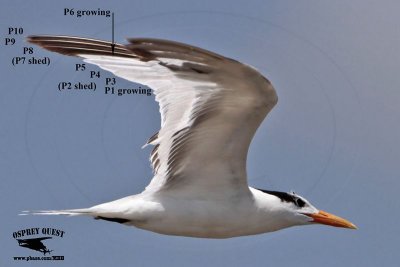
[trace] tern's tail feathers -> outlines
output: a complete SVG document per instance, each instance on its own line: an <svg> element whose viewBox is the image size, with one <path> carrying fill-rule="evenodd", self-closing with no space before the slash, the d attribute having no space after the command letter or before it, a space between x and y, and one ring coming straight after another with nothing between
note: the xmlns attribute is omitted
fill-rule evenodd
<svg viewBox="0 0 400 267"><path fill-rule="evenodd" d="M50 210L30 211L23 211L18 215L65 215L69 216L86 215L91 216L95 215L92 209L91 208L88 208L84 209L80 209L60 210Z"/></svg>
<svg viewBox="0 0 400 267"><path fill-rule="evenodd" d="M75 216L82 215L91 216L95 219L99 220L103 220L115 222L123 224L131 222L131 221L132 220L121 217L119 213L103 211L98 210L96 206L95 207L83 209L58 210L51 210L29 211L23 211L18 215L58 215Z"/></svg>

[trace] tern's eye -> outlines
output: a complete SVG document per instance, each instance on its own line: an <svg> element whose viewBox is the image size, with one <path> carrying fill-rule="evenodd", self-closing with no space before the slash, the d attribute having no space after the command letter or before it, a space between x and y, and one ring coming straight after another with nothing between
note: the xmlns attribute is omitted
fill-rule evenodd
<svg viewBox="0 0 400 267"><path fill-rule="evenodd" d="M296 206L300 207L301 208L305 206L306 205L305 200L304 202L301 198L297 198L295 202Z"/></svg>

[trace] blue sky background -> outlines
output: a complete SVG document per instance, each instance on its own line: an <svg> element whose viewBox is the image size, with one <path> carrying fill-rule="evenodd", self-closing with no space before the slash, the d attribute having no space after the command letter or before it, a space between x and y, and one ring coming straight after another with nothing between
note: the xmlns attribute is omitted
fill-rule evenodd
<svg viewBox="0 0 400 267"><path fill-rule="evenodd" d="M116 42L125 42L124 37L156 37L190 43L236 59L256 67L273 82L279 96L279 103L260 128L251 146L248 162L249 184L255 187L284 191L294 190L319 208L347 218L360 228L356 231L318 226L297 227L262 235L221 240L213 240L166 236L112 223L83 218L16 216L22 210L75 208L86 207L142 191L152 176L147 158L151 148L139 149L159 127L158 107L153 98L141 95L112 96L103 94L100 81L96 92L58 92L58 82L89 82L88 73L74 72L75 64L81 60L50 53L35 47L35 56L52 58L51 66L11 65L11 58L22 55L22 46L30 46L19 35L15 46L1 46L0 135L0 199L2 215L0 227L1 266L18 266L29 263L13 262L12 256L40 256L40 254L18 246L12 235L13 231L33 227L50 227L64 229L65 237L45 241L55 255L65 255L65 262L50 263L59 266L220 266L224 264L232 266L398 266L399 221L400 97L400 62L399 1L378 1L179 1L2 1L0 20L2 39L6 38L8 27L24 27L24 36L31 34L53 34L74 35L109 40L111 20L103 17L83 18L63 16L64 8L87 9L109 9L115 12ZM132 84L118 78L119 88L133 88ZM113 76L102 70L103 77ZM34 262L37 267L46 262Z"/></svg>

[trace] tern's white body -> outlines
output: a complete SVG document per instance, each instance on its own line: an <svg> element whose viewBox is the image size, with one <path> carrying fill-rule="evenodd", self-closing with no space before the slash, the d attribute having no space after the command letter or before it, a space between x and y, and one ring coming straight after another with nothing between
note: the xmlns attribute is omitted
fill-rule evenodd
<svg viewBox="0 0 400 267"><path fill-rule="evenodd" d="M124 218L130 220L127 224L162 234L214 238L225 238L237 236L250 235L274 231L296 225L303 220L305 225L311 220L305 216L294 220L290 211L290 203L282 207L280 199L272 195L266 194L256 189L251 188L243 194L232 196L219 195L200 198L194 198L190 195L180 195L179 191L154 194L147 192L99 205L91 208L89 212L112 218ZM310 207L310 213L316 210Z"/></svg>
<svg viewBox="0 0 400 267"><path fill-rule="evenodd" d="M303 225L317 220L322 223L351 228L356 226L335 216L330 222L327 213L319 213L309 202L293 193L287 193L249 188L247 183L246 162L249 145L258 127L277 102L277 95L271 83L254 68L206 50L177 42L147 38L129 39L129 44L121 45L97 40L65 36L30 36L27 40L50 50L64 54L82 57L86 62L94 64L122 78L149 86L153 89L160 106L161 120L161 129L148 140L147 144L154 146L150 158L155 175L143 193L84 209L47 211L37 212L42 214L87 215L99 219L121 223L164 234L213 238L223 238L269 232L296 225Z"/></svg>

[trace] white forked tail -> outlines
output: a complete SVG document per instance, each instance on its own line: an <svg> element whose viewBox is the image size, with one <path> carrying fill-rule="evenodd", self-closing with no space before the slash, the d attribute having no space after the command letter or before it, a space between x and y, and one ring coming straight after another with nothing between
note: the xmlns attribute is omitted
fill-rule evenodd
<svg viewBox="0 0 400 267"><path fill-rule="evenodd" d="M127 207L131 202L133 196L129 196L124 198L109 202L104 203L94 206L88 208L76 209L54 210L23 211L18 215L56 215L75 216L82 215L92 217L95 219L104 220L123 224L130 223L132 219L131 214L126 214Z"/></svg>
<svg viewBox="0 0 400 267"><path fill-rule="evenodd" d="M131 220L125 217L121 212L117 212L111 208L108 207L112 202L108 203L105 203L95 206L88 208L78 209L56 210L50 210L28 211L23 211L18 215L59 215L72 216L76 216L80 215L93 217L94 219L103 220L120 223L122 224L129 223Z"/></svg>
<svg viewBox="0 0 400 267"><path fill-rule="evenodd" d="M96 214L93 210L92 208L87 208L83 209L79 209L61 210L49 210L29 211L23 211L18 215L61 215L74 216L81 215L96 216Z"/></svg>

